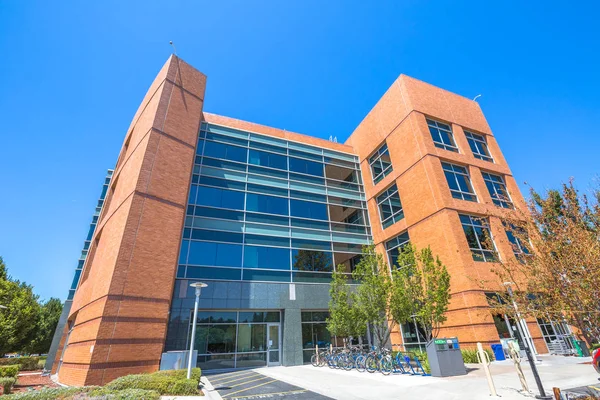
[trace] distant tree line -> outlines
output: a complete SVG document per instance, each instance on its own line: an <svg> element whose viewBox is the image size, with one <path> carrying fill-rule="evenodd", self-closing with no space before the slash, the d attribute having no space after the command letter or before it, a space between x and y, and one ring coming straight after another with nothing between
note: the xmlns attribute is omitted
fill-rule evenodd
<svg viewBox="0 0 600 400"><path fill-rule="evenodd" d="M51 298L46 301L40 301L39 296L34 294L32 286L12 278L9 274L2 257L0 257L0 305L6 308L0 307L0 356L14 352L18 353L37 354L48 353L53 335L62 311L62 302L56 298Z"/></svg>

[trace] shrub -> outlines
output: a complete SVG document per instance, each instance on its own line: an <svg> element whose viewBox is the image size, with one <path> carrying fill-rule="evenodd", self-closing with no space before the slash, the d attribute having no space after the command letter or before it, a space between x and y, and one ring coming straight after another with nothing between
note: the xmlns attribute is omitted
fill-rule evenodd
<svg viewBox="0 0 600 400"><path fill-rule="evenodd" d="M419 351L415 351L414 354L419 360L422 366L424 371L429 374L430 373L431 373L430 365L428 359L427 353L425 352Z"/></svg>
<svg viewBox="0 0 600 400"><path fill-rule="evenodd" d="M11 377L1 377L0 380L0 387L4 387L4 394L10 394L11 390L16 381L16 379Z"/></svg>
<svg viewBox="0 0 600 400"><path fill-rule="evenodd" d="M473 364L479 363L479 361L477 355L477 350L475 349L462 349L461 352L465 363L475 363ZM487 354L490 360L490 361L494 361L494 359L493 352L489 349L484 349L484 350Z"/></svg>
<svg viewBox="0 0 600 400"><path fill-rule="evenodd" d="M0 358L0 366L9 365L15 365L19 364L21 366L20 369L22 371L27 371L41 369L38 365L39 361L41 360L40 357L18 357L16 358ZM42 366L43 368L43 363Z"/></svg>
<svg viewBox="0 0 600 400"><path fill-rule="evenodd" d="M590 352L594 351L596 349L600 348L600 343L593 343L590 347Z"/></svg>
<svg viewBox="0 0 600 400"><path fill-rule="evenodd" d="M187 375L187 369L180 369L178 370L164 370L156 372L155 374L175 377L179 379L186 379ZM199 382L201 377L201 369L199 368L193 368L191 372L191 379Z"/></svg>
<svg viewBox="0 0 600 400"><path fill-rule="evenodd" d="M91 391L84 397L81 399L100 400L159 400L161 396L157 391L139 389L111 390L104 388L96 389Z"/></svg>
<svg viewBox="0 0 600 400"><path fill-rule="evenodd" d="M158 392L162 395L198 395L198 380L194 379L185 379L185 375L181 377L182 372L157 372L159 373L131 375L121 377L114 380L105 386L108 389L113 390L136 389L153 390ZM199 371L196 375L198 377Z"/></svg>
<svg viewBox="0 0 600 400"><path fill-rule="evenodd" d="M80 388L72 387L62 387L60 388L47 388L37 391L23 392L2 397L2 400L70 400L74 396L82 393L86 393L97 388L95 387L84 387Z"/></svg>
<svg viewBox="0 0 600 400"><path fill-rule="evenodd" d="M9 366L4 366L0 367L0 378L3 377L9 377L16 378L20 369L18 365L7 365Z"/></svg>

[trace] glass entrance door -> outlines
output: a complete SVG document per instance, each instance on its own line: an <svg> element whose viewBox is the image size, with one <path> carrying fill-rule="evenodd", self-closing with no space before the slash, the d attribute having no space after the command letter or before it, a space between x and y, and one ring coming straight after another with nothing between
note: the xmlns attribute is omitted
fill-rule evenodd
<svg viewBox="0 0 600 400"><path fill-rule="evenodd" d="M267 362L268 366L280 366L280 324L267 324L267 349L268 347Z"/></svg>

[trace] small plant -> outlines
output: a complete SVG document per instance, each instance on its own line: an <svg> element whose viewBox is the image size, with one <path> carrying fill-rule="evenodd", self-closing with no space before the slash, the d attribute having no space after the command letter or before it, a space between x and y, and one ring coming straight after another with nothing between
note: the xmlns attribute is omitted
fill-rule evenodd
<svg viewBox="0 0 600 400"><path fill-rule="evenodd" d="M479 363L479 360L477 354L477 350L475 349L462 349L461 351L464 363L470 363L475 364ZM488 356L490 361L494 360L493 352L492 351L488 349L484 349L485 353L487 353Z"/></svg>
<svg viewBox="0 0 600 400"><path fill-rule="evenodd" d="M0 358L0 366L11 365L20 365L20 371L28 371L35 370L43 368L43 363L39 366L39 362L43 360L39 357L19 357L15 358ZM43 361L45 362L45 357Z"/></svg>
<svg viewBox="0 0 600 400"><path fill-rule="evenodd" d="M0 378L5 377L7 377L16 378L20 369L20 365L7 365L9 366L4 366L0 367Z"/></svg>
<svg viewBox="0 0 600 400"><path fill-rule="evenodd" d="M81 399L90 398L88 399L109 400L159 400L161 396L157 391L148 390L140 389L110 390L103 388L91 390L85 397Z"/></svg>
<svg viewBox="0 0 600 400"><path fill-rule="evenodd" d="M4 390L4 394L10 394L13 386L15 384L16 380L15 378L9 377L0 377L0 385Z"/></svg>
<svg viewBox="0 0 600 400"><path fill-rule="evenodd" d="M59 388L48 388L37 391L24 392L1 397L4 400L71 400L76 395L84 394L96 388L97 387L83 387L79 388L75 387L63 387ZM78 399L83 399L83 396L78 396Z"/></svg>
<svg viewBox="0 0 600 400"><path fill-rule="evenodd" d="M161 371L151 374L143 374L123 376L114 380L105 387L112 390L137 389L152 390L156 391L162 395L198 395L198 385L201 372L199 368L193 369L193 379L186 379L186 370L168 371Z"/></svg>

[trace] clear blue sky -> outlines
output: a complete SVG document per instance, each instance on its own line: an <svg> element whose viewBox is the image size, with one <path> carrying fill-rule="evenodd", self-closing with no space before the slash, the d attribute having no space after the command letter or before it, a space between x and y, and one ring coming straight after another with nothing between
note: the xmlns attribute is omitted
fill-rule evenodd
<svg viewBox="0 0 600 400"><path fill-rule="evenodd" d="M0 112L2 125L0 167L0 251L12 275L33 285L42 298L66 296L106 170L114 165L127 128L147 88L170 53L169 39L174 41L181 57L209 76L204 110L325 138L334 135L343 142L400 73L404 73L468 97L481 94L480 103L518 182L526 181L538 190L556 187L573 176L583 192L598 182L600 139L600 35L597 2L473 1L250 1L34 1L0 0Z"/></svg>

